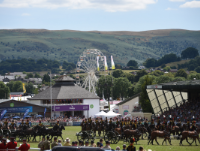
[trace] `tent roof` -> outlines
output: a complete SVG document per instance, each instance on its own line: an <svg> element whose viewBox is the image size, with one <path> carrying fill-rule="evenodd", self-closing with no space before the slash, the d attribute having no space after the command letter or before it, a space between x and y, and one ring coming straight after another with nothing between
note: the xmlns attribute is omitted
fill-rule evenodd
<svg viewBox="0 0 200 151"><path fill-rule="evenodd" d="M94 115L105 115L107 114L103 111L100 112Z"/></svg>

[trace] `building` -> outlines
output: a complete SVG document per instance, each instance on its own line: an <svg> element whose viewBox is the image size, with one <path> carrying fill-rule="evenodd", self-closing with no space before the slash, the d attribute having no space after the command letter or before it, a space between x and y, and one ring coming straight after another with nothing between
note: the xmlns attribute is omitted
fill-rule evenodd
<svg viewBox="0 0 200 151"><path fill-rule="evenodd" d="M126 114L131 113L133 112L135 108L137 108L139 104L140 96L141 95L137 94L133 96L124 100L117 104L119 107L119 113L122 115L128 115Z"/></svg>
<svg viewBox="0 0 200 151"><path fill-rule="evenodd" d="M11 99L6 99L4 100L0 100L0 112L6 109L7 111L6 115L7 114L11 114L10 115L14 114L23 115L25 113L26 109L30 109L29 114L35 114L44 115L44 113L45 107L46 109L46 113L47 111L46 115L47 117L50 116L50 108L47 108L47 107L39 105L28 103L24 101L18 101Z"/></svg>
<svg viewBox="0 0 200 151"><path fill-rule="evenodd" d="M99 112L99 97L83 88L78 86L74 83L76 81L75 80L68 76L64 75L56 80L55 79L55 84L51 87L46 88L46 89L33 97L28 99L30 103L41 105L51 106L51 100L52 102L52 116L56 117L65 115L69 117L70 116L82 116L89 117Z"/></svg>

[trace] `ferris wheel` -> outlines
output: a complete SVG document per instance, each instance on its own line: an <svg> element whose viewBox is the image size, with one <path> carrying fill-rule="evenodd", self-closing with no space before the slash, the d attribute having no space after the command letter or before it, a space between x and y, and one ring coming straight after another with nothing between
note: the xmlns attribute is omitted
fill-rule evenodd
<svg viewBox="0 0 200 151"><path fill-rule="evenodd" d="M104 56L102 52L100 50L96 49L88 49L83 52L83 53L79 58L76 67L76 84L84 88L93 93L95 93L96 89L95 87L98 80L97 76L96 75L98 71L97 70L97 57L98 59L99 69L100 71L104 70ZM81 75L84 75L84 78L81 78Z"/></svg>

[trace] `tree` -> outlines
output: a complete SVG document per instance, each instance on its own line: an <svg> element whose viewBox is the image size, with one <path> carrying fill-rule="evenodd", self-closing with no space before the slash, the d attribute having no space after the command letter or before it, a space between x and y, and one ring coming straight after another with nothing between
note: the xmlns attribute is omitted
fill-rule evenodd
<svg viewBox="0 0 200 151"><path fill-rule="evenodd" d="M150 73L149 74L149 75L160 76L164 74L163 72L159 70L156 70Z"/></svg>
<svg viewBox="0 0 200 151"><path fill-rule="evenodd" d="M120 64L116 64L115 67L117 69L122 69L122 66Z"/></svg>
<svg viewBox="0 0 200 151"><path fill-rule="evenodd" d="M200 67L199 65L196 69L195 67L195 71L198 73L200 73Z"/></svg>
<svg viewBox="0 0 200 151"><path fill-rule="evenodd" d="M7 86L2 82L0 80L0 99L5 99L9 98L10 91L8 86Z"/></svg>
<svg viewBox="0 0 200 151"><path fill-rule="evenodd" d="M199 56L199 54L198 50L192 47L190 47L186 48L186 49L182 51L181 56L182 59L192 58L196 58L194 57Z"/></svg>
<svg viewBox="0 0 200 151"><path fill-rule="evenodd" d="M113 74L113 77L117 78L122 76L123 72L121 69L116 69L118 70L114 70L112 76Z"/></svg>
<svg viewBox="0 0 200 151"><path fill-rule="evenodd" d="M114 83L113 91L113 95L114 99L121 97L122 99L122 100L128 96L128 92L129 88L131 85L131 84L127 78L125 77L118 77L120 78L115 78Z"/></svg>
<svg viewBox="0 0 200 151"><path fill-rule="evenodd" d="M157 65L157 60L153 58L149 59L148 59L144 62L144 66L148 68L151 67L156 67Z"/></svg>
<svg viewBox="0 0 200 151"><path fill-rule="evenodd" d="M200 73L191 73L188 77L189 80L194 80L194 78L198 80L200 80Z"/></svg>
<svg viewBox="0 0 200 151"><path fill-rule="evenodd" d="M162 69L165 71L170 71L170 67L168 66L167 66Z"/></svg>
<svg viewBox="0 0 200 151"><path fill-rule="evenodd" d="M42 83L46 82L50 82L50 76L47 74L46 74L43 76Z"/></svg>
<svg viewBox="0 0 200 151"><path fill-rule="evenodd" d="M34 89L33 83L29 82L31 83L27 83L25 86L27 94L28 93L34 93L35 87Z"/></svg>
<svg viewBox="0 0 200 151"><path fill-rule="evenodd" d="M9 87L10 91L10 92L14 92L13 89L13 88L15 81L10 81L5 85Z"/></svg>
<svg viewBox="0 0 200 151"><path fill-rule="evenodd" d="M182 77L187 78L187 74L185 70L183 69L179 69L177 73L176 72L175 77Z"/></svg>
<svg viewBox="0 0 200 151"><path fill-rule="evenodd" d="M102 98L103 98L103 95L105 99L109 101L112 94L113 81L112 83L113 79L114 80L112 76L108 75L106 76L101 76L98 81L96 89L97 95Z"/></svg>
<svg viewBox="0 0 200 151"><path fill-rule="evenodd" d="M185 81L186 79L183 77L175 77L173 80L173 82L181 81Z"/></svg>
<svg viewBox="0 0 200 151"><path fill-rule="evenodd" d="M36 72L34 77L37 78L41 78L41 76L37 73Z"/></svg>
<svg viewBox="0 0 200 151"><path fill-rule="evenodd" d="M153 113L153 110L150 102L148 96L146 89L147 84L148 85L152 85L153 83L153 78L152 78L147 75L146 75L144 79L144 81L142 85L141 90L142 90L140 94L141 98L140 100L140 104L142 108L143 112L148 112Z"/></svg>
<svg viewBox="0 0 200 151"><path fill-rule="evenodd" d="M143 70L138 71L135 77L135 82L138 82L140 78L141 77L148 74L146 71L146 70L143 69Z"/></svg>
<svg viewBox="0 0 200 151"><path fill-rule="evenodd" d="M121 77L126 77L132 84L135 80L135 76L133 74L129 73L126 73L126 72L122 74Z"/></svg>
<svg viewBox="0 0 200 151"><path fill-rule="evenodd" d="M15 81L14 85L13 86L13 92L23 92L23 88L22 83L21 81Z"/></svg>
<svg viewBox="0 0 200 151"><path fill-rule="evenodd" d="M33 74L31 73L27 73L26 77L24 78L26 79L33 78Z"/></svg>
<svg viewBox="0 0 200 151"><path fill-rule="evenodd" d="M172 78L168 76L163 75L158 77L155 79L155 82L156 84L165 83L172 81L173 78Z"/></svg>
<svg viewBox="0 0 200 151"><path fill-rule="evenodd" d="M130 66L137 68L138 67L138 63L134 60L130 60L127 64L127 66L131 67Z"/></svg>

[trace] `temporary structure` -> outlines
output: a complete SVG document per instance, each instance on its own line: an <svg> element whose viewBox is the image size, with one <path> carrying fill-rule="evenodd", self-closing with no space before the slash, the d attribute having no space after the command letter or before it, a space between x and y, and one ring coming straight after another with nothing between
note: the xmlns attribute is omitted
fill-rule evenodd
<svg viewBox="0 0 200 151"><path fill-rule="evenodd" d="M102 117L102 116L107 114L103 111L100 112L96 114L95 113L95 117Z"/></svg>
<svg viewBox="0 0 200 151"><path fill-rule="evenodd" d="M113 111L109 111L109 112L102 116L105 118L106 116L108 119L111 118L116 117L122 114L114 113Z"/></svg>

